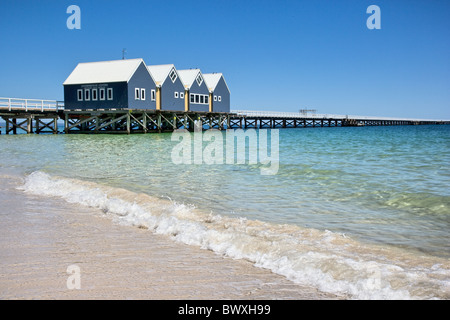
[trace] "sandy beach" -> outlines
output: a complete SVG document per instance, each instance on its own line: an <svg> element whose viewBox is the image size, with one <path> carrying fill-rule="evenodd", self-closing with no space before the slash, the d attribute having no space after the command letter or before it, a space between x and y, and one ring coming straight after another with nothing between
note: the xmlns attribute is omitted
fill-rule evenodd
<svg viewBox="0 0 450 320"><path fill-rule="evenodd" d="M9 177L2 177L3 182L0 186L1 217L0 222L0 299L225 299L339 299L344 298L321 292L313 288L298 285L267 270L255 267L249 262L220 256L210 251L174 242L167 236L154 234L149 230L115 224L96 209L70 204L61 199L32 196L15 189L22 181ZM68 266L77 266L79 270L80 289L68 289L67 281L71 275L67 271Z"/></svg>

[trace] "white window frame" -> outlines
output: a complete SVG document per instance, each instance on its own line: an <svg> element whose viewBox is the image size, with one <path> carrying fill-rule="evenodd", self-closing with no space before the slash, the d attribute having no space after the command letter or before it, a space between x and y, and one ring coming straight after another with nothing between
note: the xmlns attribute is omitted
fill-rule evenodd
<svg viewBox="0 0 450 320"><path fill-rule="evenodd" d="M140 90L139 88L135 88L135 100L140 100Z"/></svg>
<svg viewBox="0 0 450 320"><path fill-rule="evenodd" d="M111 101L112 99L113 101L113 88L108 88L107 91L107 100Z"/></svg>
<svg viewBox="0 0 450 320"><path fill-rule="evenodd" d="M218 96L218 102L221 102L221 96Z"/></svg>
<svg viewBox="0 0 450 320"><path fill-rule="evenodd" d="M83 89L78 89L77 92L77 101L83 101L84 93Z"/></svg>
<svg viewBox="0 0 450 320"><path fill-rule="evenodd" d="M140 91L140 96L142 101L145 101L146 99L146 90L145 88L141 88Z"/></svg>
<svg viewBox="0 0 450 320"><path fill-rule="evenodd" d="M92 101L97 101L98 99L98 90L99 89L95 88L93 89L92 90Z"/></svg>
<svg viewBox="0 0 450 320"><path fill-rule="evenodd" d="M200 95L199 94L195 94L195 103L198 104L200 103Z"/></svg>
<svg viewBox="0 0 450 320"><path fill-rule="evenodd" d="M203 81L203 79L200 73L199 73L196 78L196 81L199 86L201 86L201 85Z"/></svg>
<svg viewBox="0 0 450 320"><path fill-rule="evenodd" d="M180 99L184 99L184 92L180 92L179 95Z"/></svg>
<svg viewBox="0 0 450 320"><path fill-rule="evenodd" d="M209 104L209 96L207 95L205 95L204 102L205 100L205 104Z"/></svg>
<svg viewBox="0 0 450 320"><path fill-rule="evenodd" d="M105 88L100 88L99 91L99 98L102 102L103 101L106 99L106 92Z"/></svg>
<svg viewBox="0 0 450 320"><path fill-rule="evenodd" d="M152 89L151 92L151 101L156 101L156 90Z"/></svg>
<svg viewBox="0 0 450 320"><path fill-rule="evenodd" d="M174 98L177 98L175 99L179 98L179 93L175 91L174 94Z"/></svg>
<svg viewBox="0 0 450 320"><path fill-rule="evenodd" d="M84 100L86 101L90 101L90 89L86 89L85 87L84 92Z"/></svg>
<svg viewBox="0 0 450 320"><path fill-rule="evenodd" d="M217 97L218 96L214 95L214 101L217 101Z"/></svg>
<svg viewBox="0 0 450 320"><path fill-rule="evenodd" d="M169 76L169 77L173 83L176 81L177 77L178 77L176 72L174 68L170 71ZM173 78L172 76L173 74Z"/></svg>
<svg viewBox="0 0 450 320"><path fill-rule="evenodd" d="M204 104L204 95L200 95L199 97L200 101L200 104Z"/></svg>
<svg viewBox="0 0 450 320"><path fill-rule="evenodd" d="M195 103L195 95L191 93L190 96L190 103Z"/></svg>

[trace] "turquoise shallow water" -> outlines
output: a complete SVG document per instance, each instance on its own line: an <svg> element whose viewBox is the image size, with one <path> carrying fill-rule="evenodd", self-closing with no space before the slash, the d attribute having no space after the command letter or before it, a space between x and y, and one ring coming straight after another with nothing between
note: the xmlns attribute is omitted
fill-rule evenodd
<svg viewBox="0 0 450 320"><path fill-rule="evenodd" d="M118 136L106 135L33 135L1 136L0 166L5 170L16 170L22 173L29 173L39 170L52 174L92 181L158 196L166 196L178 202L187 203L215 213L281 223L287 223L350 234L365 240L407 247L442 256L450 257L450 126L399 126L393 127L288 129L279 131L279 169L276 175L261 175L260 165L238 164L195 164L181 165L173 164L171 152L178 142L171 140L171 134Z"/></svg>
<svg viewBox="0 0 450 320"><path fill-rule="evenodd" d="M62 177L95 183L101 186L120 188L133 192L192 206L205 213L227 217L231 219L257 221L275 226L292 226L322 232L329 232L351 238L359 243L403 250L416 255L424 254L432 260L434 256L439 263L426 266L435 268L450 257L450 126L395 126L379 127L287 129L279 130L279 168L275 175L261 175L261 164L173 164L172 152L179 142L171 140L172 134L121 135L34 135L0 136L0 172L26 176L40 171L54 177ZM448 280L448 271L440 270L440 277ZM426 293L425 297L434 297L440 294ZM204 148L210 145L208 141L203 143ZM448 288L449 283L444 281L444 288Z"/></svg>

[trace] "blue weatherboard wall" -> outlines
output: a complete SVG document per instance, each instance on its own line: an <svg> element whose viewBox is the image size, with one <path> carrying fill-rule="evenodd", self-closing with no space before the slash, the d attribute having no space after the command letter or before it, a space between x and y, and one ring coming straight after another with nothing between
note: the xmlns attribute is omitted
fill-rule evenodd
<svg viewBox="0 0 450 320"><path fill-rule="evenodd" d="M147 109L156 110L156 100L154 101L151 100L151 90L156 90L156 85L148 71L144 63L141 63L131 78L128 83L128 104L130 109ZM145 100L135 100L135 88L145 89L146 94Z"/></svg>
<svg viewBox="0 0 450 320"><path fill-rule="evenodd" d="M64 97L65 109L79 109L83 110L88 109L111 109L128 108L128 99L127 82L114 82L112 83L90 84L64 85ZM91 89L96 88L98 89L98 101L92 101L92 92L91 95L91 101L84 101L84 95L83 97L83 101L78 101L77 92L80 89L84 89L87 88ZM113 89L113 100L107 100L106 97L104 101L100 100L99 88L105 88L105 95L108 87Z"/></svg>
<svg viewBox="0 0 450 320"><path fill-rule="evenodd" d="M190 94L201 94L210 96L209 95L209 91L206 84L204 80L202 82L200 86L198 84L196 80L194 80L194 82L191 87L189 93ZM209 110L209 104L199 104L191 102L189 102L189 107L190 111L199 111L208 112ZM189 101L190 101L190 97L189 96Z"/></svg>
<svg viewBox="0 0 450 320"><path fill-rule="evenodd" d="M213 96L213 112L230 112L230 93L225 82L223 77L221 77L214 91ZM214 101L214 96L221 96L221 101Z"/></svg>
<svg viewBox="0 0 450 320"><path fill-rule="evenodd" d="M176 111L185 111L185 102L184 98L180 98L180 93L184 93L185 89L179 77L178 76L174 83L168 76L162 85L161 90L161 110ZM178 98L175 98L174 92L178 92Z"/></svg>

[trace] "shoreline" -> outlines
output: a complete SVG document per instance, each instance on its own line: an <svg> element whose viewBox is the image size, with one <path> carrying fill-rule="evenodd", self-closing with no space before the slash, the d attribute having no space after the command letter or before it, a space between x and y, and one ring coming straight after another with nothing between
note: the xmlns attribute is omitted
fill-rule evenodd
<svg viewBox="0 0 450 320"><path fill-rule="evenodd" d="M1 215L0 299L85 299L89 300L102 299L214 300L219 299L244 300L272 299L296 300L347 299L344 297L322 292L315 288L299 285L266 269L255 267L251 262L223 257L213 252L176 242L164 235L157 235L148 230L130 226L120 225L98 214L100 210L67 203L62 199L33 196L14 189L18 185L17 181L2 179L7 182L0 187L0 202L3 208ZM66 268L74 265L80 268L80 289L67 289L67 281L70 276Z"/></svg>

